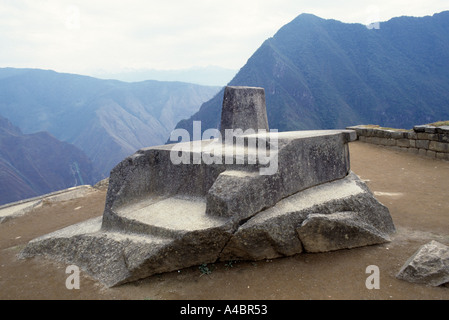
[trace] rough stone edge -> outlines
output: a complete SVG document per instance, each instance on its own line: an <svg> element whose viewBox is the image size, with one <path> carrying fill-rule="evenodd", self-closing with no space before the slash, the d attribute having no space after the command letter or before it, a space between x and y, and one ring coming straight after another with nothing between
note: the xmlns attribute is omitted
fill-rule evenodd
<svg viewBox="0 0 449 320"><path fill-rule="evenodd" d="M354 183L360 188L361 192L344 198L332 198L323 204L315 205L296 211L286 212L263 218L260 222L261 216L257 215L246 222L235 232L220 256L220 260L252 260L269 259L288 256L304 252L324 252L390 242L390 235L396 231L388 208L378 201L366 185L361 181L357 175L352 172L346 177L339 180L343 183L349 182ZM309 220L318 216L314 212L326 212L323 216L330 219L342 213L338 210L353 210L351 213L357 222L349 221L349 228L351 224L370 235L370 239L356 244L342 246L324 250L311 250L301 237L301 227ZM295 245L284 246L282 239L278 234L289 232L293 238L298 240ZM257 241L266 243L263 249L252 252L251 248L259 248ZM266 210L282 210L275 207ZM310 191L321 186L309 188ZM288 222L283 221L286 216ZM254 242L254 237L259 240ZM337 181L328 183L331 185Z"/></svg>
<svg viewBox="0 0 449 320"><path fill-rule="evenodd" d="M17 256L20 260L40 256L62 263L76 265L90 276L108 287L113 287L144 278L160 273L169 272L205 263L212 263L216 262L223 248L231 236L232 226L226 225L205 230L197 230L185 233L181 236L176 238L159 238L145 235L107 230L101 230L101 217L96 217L67 227L31 240ZM201 250L205 245L211 251L206 255ZM155 238L159 242L154 247L154 242L149 245ZM144 253L135 255L139 250ZM188 257L186 264L184 258Z"/></svg>
<svg viewBox="0 0 449 320"><path fill-rule="evenodd" d="M419 247L417 251L405 262L399 271L396 275L397 279L419 284L423 284L433 286L447 286L449 283L449 265L447 265L446 276L445 280L441 280L441 277L434 277L430 276L424 277L418 274L424 270L419 270L419 265L415 265L415 260L416 256L429 247L433 245L441 247L443 249L449 250L449 247L439 242L433 240Z"/></svg>

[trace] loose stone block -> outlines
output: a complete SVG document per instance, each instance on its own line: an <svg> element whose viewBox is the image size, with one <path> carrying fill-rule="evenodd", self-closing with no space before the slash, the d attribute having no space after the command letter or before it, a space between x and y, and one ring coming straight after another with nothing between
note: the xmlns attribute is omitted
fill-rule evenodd
<svg viewBox="0 0 449 320"><path fill-rule="evenodd" d="M436 241L432 241L420 247L406 262L396 276L399 279L414 283L423 284L434 286L439 286L449 282L449 247Z"/></svg>
<svg viewBox="0 0 449 320"><path fill-rule="evenodd" d="M364 222L363 219L357 219L357 213L351 212L339 212L328 215L324 214L311 214L297 230L306 252L324 252L336 250L389 242L389 237L375 229L371 225Z"/></svg>

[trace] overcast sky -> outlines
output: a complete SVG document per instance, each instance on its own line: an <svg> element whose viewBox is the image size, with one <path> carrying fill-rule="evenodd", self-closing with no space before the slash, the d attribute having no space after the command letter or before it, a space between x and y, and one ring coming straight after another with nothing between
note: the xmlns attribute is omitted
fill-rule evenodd
<svg viewBox="0 0 449 320"><path fill-rule="evenodd" d="M449 0L393 0L362 1L351 0L343 1L319 0L310 1L288 0L132 0L74 0L70 1L60 0L0 0L0 67L29 67L83 74L94 74L101 70L108 72L118 72L124 69L177 69L210 65L239 70L265 39L274 35L278 29L302 13L311 13L323 18L366 24L376 21L385 21L397 16L426 16L449 9Z"/></svg>

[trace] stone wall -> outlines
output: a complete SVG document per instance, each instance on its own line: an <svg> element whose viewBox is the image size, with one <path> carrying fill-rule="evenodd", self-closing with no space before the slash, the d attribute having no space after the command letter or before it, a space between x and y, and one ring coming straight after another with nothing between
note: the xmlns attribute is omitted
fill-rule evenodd
<svg viewBox="0 0 449 320"><path fill-rule="evenodd" d="M379 145L388 146L400 150L430 157L449 161L449 126L433 127L435 126L422 125L416 126L411 130L382 128L378 126L368 125L357 125L346 129L351 129L356 131L358 140Z"/></svg>

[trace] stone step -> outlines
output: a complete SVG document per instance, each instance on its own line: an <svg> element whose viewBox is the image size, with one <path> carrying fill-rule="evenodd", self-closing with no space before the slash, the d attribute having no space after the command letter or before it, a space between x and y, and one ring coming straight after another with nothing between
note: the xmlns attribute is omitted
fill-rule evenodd
<svg viewBox="0 0 449 320"><path fill-rule="evenodd" d="M34 243L43 242L47 240L62 239L70 239L79 236L93 238L107 237L115 241L120 241L127 240L137 242L143 242L147 244L155 244L168 243L167 239L159 237L126 232L121 232L102 229L102 217L96 217L67 227L37 238L31 241L30 244Z"/></svg>
<svg viewBox="0 0 449 320"><path fill-rule="evenodd" d="M65 228L32 240L20 254L19 258L26 258L42 254L53 259L78 266L89 274L94 276L108 286L116 285L127 279L137 279L141 277L141 267L147 258L154 256L171 244L173 240L153 236L112 231L105 231L101 229L101 216Z"/></svg>
<svg viewBox="0 0 449 320"><path fill-rule="evenodd" d="M175 238L190 232L214 228L218 228L224 225L227 219L206 215L206 199L201 197L186 197L176 196L174 197L153 197L139 201L135 203L123 206L115 210L116 214L120 217L126 226L125 231L141 233L167 238Z"/></svg>

